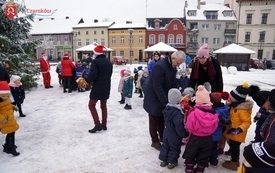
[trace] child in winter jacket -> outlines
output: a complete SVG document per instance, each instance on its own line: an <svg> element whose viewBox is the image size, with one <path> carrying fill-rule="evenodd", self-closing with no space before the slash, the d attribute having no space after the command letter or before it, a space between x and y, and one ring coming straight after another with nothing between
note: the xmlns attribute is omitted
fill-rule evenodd
<svg viewBox="0 0 275 173"><path fill-rule="evenodd" d="M165 123L165 127L163 137L163 144L160 151L159 158L162 161L160 165L162 167L168 165L168 168L171 169L177 166L178 163L178 159L181 152L181 143L182 139L188 137L188 133L185 129L182 123L183 119L183 114L184 114L179 104L181 100L181 93L178 89L174 88L173 88L169 90L168 95L168 102L169 102L163 112Z"/></svg>
<svg viewBox="0 0 275 173"><path fill-rule="evenodd" d="M3 152L6 152L7 154L11 154L14 156L18 156L20 153L16 151L17 146L15 144L15 132L19 129L19 125L18 125L16 120L14 117L14 112L15 106L12 104L11 103L9 98L10 92L10 88L7 82L5 81L0 81L0 130L2 134L6 134L6 138L5 143L3 146L4 148Z"/></svg>
<svg viewBox="0 0 275 173"><path fill-rule="evenodd" d="M84 76L84 65L83 67L82 63L78 62L76 65L75 69L75 73L76 79L75 79L78 84L79 82L78 83L79 79L78 81L79 77L82 81L82 77L85 81ZM78 92L85 92L85 88L81 87L81 85L78 85L77 88Z"/></svg>
<svg viewBox="0 0 275 173"><path fill-rule="evenodd" d="M147 87L149 80L149 73L147 68L145 68L143 72L143 74L140 80L141 87L142 89L143 95L145 98L145 91Z"/></svg>
<svg viewBox="0 0 275 173"><path fill-rule="evenodd" d="M61 72L62 70L61 61L59 61L57 66L56 67L56 73L58 74L58 78L60 87L62 87L62 77Z"/></svg>
<svg viewBox="0 0 275 173"><path fill-rule="evenodd" d="M225 103L230 107L229 114L231 122L231 124L227 126L224 135L228 140L229 138L229 145L231 153L231 160L227 161L226 161L221 165L224 167L231 170L235 170L236 171L239 165L240 146L242 142L245 142L245 137L246 139L247 132L251 124L251 116L253 105L253 101L249 100L246 100L247 95L253 96L251 95L255 94L258 90L259 92L259 87L253 85L249 86L248 83L243 83L243 84L236 87L236 89L232 90L230 93L229 99Z"/></svg>
<svg viewBox="0 0 275 173"><path fill-rule="evenodd" d="M137 74L138 74L137 80L136 83L136 87L138 91L139 95L140 93L139 98L143 98L142 88L141 85L141 81L140 83L143 74L143 70L139 70Z"/></svg>
<svg viewBox="0 0 275 173"><path fill-rule="evenodd" d="M252 98L260 108L259 110L254 117L254 119L253 121L257 123L256 125L254 141L250 141L253 142L262 142L263 140L263 139L260 134L260 129L267 118L270 114L270 112L264 108L263 107L264 104L267 100L270 94L270 91L258 91L260 92L256 92L253 96L252 94Z"/></svg>
<svg viewBox="0 0 275 173"><path fill-rule="evenodd" d="M209 162L212 167L217 167L218 165L218 152L217 147L218 149L218 143L222 136L223 130L226 125L230 124L229 115L229 107L225 105L225 104L221 102L223 98L223 100L227 100L229 97L229 93L227 92L213 92L215 93L210 93L210 99L213 105L212 107L216 112L218 114L219 122L218 126L214 133L212 135L212 141L213 139L212 145L212 149L211 156Z"/></svg>
<svg viewBox="0 0 275 173"><path fill-rule="evenodd" d="M126 71L125 69L124 76L124 81L123 88L122 93L123 91L123 97L124 95L126 104L124 108L127 110L128 110L132 109L131 102L132 95L133 91L133 77L131 76L131 72L128 68Z"/></svg>
<svg viewBox="0 0 275 173"><path fill-rule="evenodd" d="M14 102L12 104L16 105L18 109L19 113L19 116L22 117L26 117L25 113L24 115L22 109L22 105L24 101L25 97L25 91L23 86L21 82L21 77L17 75L12 75L10 79L10 83L9 84L12 95L14 99Z"/></svg>
<svg viewBox="0 0 275 173"><path fill-rule="evenodd" d="M243 154L244 158L243 163L239 168L237 173L274 173L275 171L275 143L271 142L257 142L249 145L244 148L244 152Z"/></svg>
<svg viewBox="0 0 275 173"><path fill-rule="evenodd" d="M178 69L177 74L176 76L179 88L179 89L182 93L186 87L187 89L187 87L189 83L189 79L187 75L186 70Z"/></svg>
<svg viewBox="0 0 275 173"><path fill-rule="evenodd" d="M271 142L275 143L275 89L273 89L270 93L269 97L265 104L264 103L264 108L268 110L271 113L267 118L262 126L260 130L260 134L264 139L265 142Z"/></svg>
<svg viewBox="0 0 275 173"><path fill-rule="evenodd" d="M197 173L203 173L206 166L208 166L209 159L211 155L212 145L212 135L218 126L219 119L217 114L212 108L212 104L210 100L209 93L202 85L199 85L195 96L196 100L196 104L189 114L185 125L186 129L190 134L189 140L186 146L183 156L185 160L186 167L185 172L190 173L196 172ZM194 165L198 165L197 166L194 171Z"/></svg>
<svg viewBox="0 0 275 173"><path fill-rule="evenodd" d="M124 74L126 69L121 69L120 72L120 78L118 88L118 92L120 93L121 97L120 101L117 101L121 104L124 104L125 102L125 97L124 97L122 89L123 89L124 79Z"/></svg>

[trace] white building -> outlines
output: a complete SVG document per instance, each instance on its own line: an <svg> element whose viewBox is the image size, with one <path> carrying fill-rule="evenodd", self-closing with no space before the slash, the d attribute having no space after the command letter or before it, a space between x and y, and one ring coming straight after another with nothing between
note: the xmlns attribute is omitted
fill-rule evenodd
<svg viewBox="0 0 275 173"><path fill-rule="evenodd" d="M204 43L208 43L209 45L210 51L213 51L236 41L236 27L237 27L236 23L237 21L232 10L228 7L223 4L208 4L199 0L198 0L197 4L185 1L184 12L184 16L186 19L186 28L188 28L186 40L187 44L187 52L192 55L196 54L197 49Z"/></svg>
<svg viewBox="0 0 275 173"><path fill-rule="evenodd" d="M225 4L227 4L233 10L235 14L238 19L238 25L237 38L236 42L240 45L255 51L257 53L250 56L253 58L264 59L262 58L271 59L275 59L275 18L274 20L275 12L275 0L225 0Z"/></svg>

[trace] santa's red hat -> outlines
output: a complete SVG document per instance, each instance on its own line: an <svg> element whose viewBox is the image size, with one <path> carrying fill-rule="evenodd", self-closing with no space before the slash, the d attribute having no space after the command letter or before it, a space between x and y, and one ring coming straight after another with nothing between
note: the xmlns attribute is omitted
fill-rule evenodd
<svg viewBox="0 0 275 173"><path fill-rule="evenodd" d="M10 93L10 88L7 82L8 81L0 81L0 95L9 95Z"/></svg>
<svg viewBox="0 0 275 173"><path fill-rule="evenodd" d="M41 54L42 56L47 54L43 51Z"/></svg>
<svg viewBox="0 0 275 173"><path fill-rule="evenodd" d="M64 53L63 58L69 58L69 54L68 53Z"/></svg>
<svg viewBox="0 0 275 173"><path fill-rule="evenodd" d="M104 50L105 46L103 45L98 44L100 45L96 45L96 47L95 47L93 52L95 53L93 54L99 55L104 53Z"/></svg>

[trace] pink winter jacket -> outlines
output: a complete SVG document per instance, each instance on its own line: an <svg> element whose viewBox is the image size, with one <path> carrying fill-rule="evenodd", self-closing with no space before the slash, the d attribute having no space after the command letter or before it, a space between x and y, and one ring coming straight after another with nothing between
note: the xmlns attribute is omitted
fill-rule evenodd
<svg viewBox="0 0 275 173"><path fill-rule="evenodd" d="M195 135L198 136L209 136L213 134L213 133L216 129L219 121L217 113L213 112L212 107L211 105L206 105L200 106L196 105L193 110L191 110L187 118L187 121L185 127L190 133Z"/></svg>
<svg viewBox="0 0 275 173"><path fill-rule="evenodd" d="M118 92L121 93L122 93L123 86L124 82L124 77L121 77L119 83L118 88Z"/></svg>

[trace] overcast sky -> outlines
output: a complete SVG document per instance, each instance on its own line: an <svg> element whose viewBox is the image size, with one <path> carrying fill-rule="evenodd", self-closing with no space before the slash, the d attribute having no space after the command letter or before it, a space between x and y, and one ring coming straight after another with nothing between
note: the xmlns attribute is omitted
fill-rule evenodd
<svg viewBox="0 0 275 173"><path fill-rule="evenodd" d="M91 22L95 19L98 19L100 21L106 18L113 21L117 23L123 23L128 20L137 23L144 23L146 17L183 17L183 9L185 0L104 0L97 1L91 0L78 0L80 1L72 0L18 0L19 3L25 2L27 8L34 9L58 9L54 16L56 18L62 18L66 16L77 18L83 17L85 22ZM206 4L215 3L223 3L224 0L206 0ZM197 0L189 0L188 3L197 3ZM146 1L147 1L147 11L146 8Z"/></svg>

